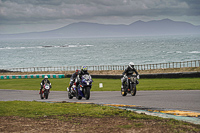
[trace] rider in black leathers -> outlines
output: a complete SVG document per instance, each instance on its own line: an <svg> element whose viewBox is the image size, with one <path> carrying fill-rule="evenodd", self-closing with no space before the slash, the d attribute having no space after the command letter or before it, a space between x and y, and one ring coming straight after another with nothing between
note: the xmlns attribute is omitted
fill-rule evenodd
<svg viewBox="0 0 200 133"><path fill-rule="evenodd" d="M70 79L69 88L68 86L69 89L70 94L71 92L71 88L75 81L75 79L76 79L79 72L78 68L75 72L76 73L73 73Z"/></svg>
<svg viewBox="0 0 200 133"><path fill-rule="evenodd" d="M122 79L121 77L122 85L121 87L122 89L126 80L125 74L127 77L130 76L135 72L137 77L137 79L139 79L139 75L137 71L134 67L134 63L132 62L130 62L129 65L122 74ZM139 82L140 81L137 81L137 85Z"/></svg>
<svg viewBox="0 0 200 133"><path fill-rule="evenodd" d="M42 79L40 86L41 84L41 86L40 90L39 95L40 93L43 88L44 84L48 83L50 85L50 89L51 87L52 89L50 81L48 80L48 76L45 76L43 80ZM50 90L49 91L50 93Z"/></svg>
<svg viewBox="0 0 200 133"><path fill-rule="evenodd" d="M80 83L81 77L86 74L89 75L88 70L87 72L87 67L86 66L82 66L81 69L81 71L79 71L76 81L76 89Z"/></svg>

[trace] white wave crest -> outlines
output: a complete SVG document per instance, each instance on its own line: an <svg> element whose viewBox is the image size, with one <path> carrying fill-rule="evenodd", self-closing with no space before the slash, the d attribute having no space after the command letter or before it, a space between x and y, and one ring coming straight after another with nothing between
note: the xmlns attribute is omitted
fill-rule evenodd
<svg viewBox="0 0 200 133"><path fill-rule="evenodd" d="M182 53L182 51L174 51L176 52L172 51L168 51L170 52L166 52L169 54L174 53Z"/></svg>
<svg viewBox="0 0 200 133"><path fill-rule="evenodd" d="M94 45L66 45L60 46L46 45L47 46L43 46L29 47L6 47L0 48L0 50L6 50L21 49L30 49L37 48L35 49L48 48L61 48L76 47L89 47Z"/></svg>
<svg viewBox="0 0 200 133"><path fill-rule="evenodd" d="M182 53L182 51L176 51L176 53Z"/></svg>
<svg viewBox="0 0 200 133"><path fill-rule="evenodd" d="M199 53L200 53L200 51L192 51L187 53L196 53L194 54Z"/></svg>

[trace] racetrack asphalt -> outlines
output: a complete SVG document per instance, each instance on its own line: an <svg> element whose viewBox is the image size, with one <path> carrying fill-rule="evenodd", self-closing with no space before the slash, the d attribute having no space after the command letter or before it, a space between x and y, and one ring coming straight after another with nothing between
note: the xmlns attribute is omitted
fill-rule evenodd
<svg viewBox="0 0 200 133"><path fill-rule="evenodd" d="M48 99L40 99L39 90L38 91L30 90L14 90L0 89L0 101L12 101L16 100L23 101L34 101L55 102L77 102L101 104L116 104L131 105L135 105L140 107L151 108L155 108L173 110L178 110L193 111L200 112L200 90L177 90L155 91L137 91L137 92L136 96L132 96L128 93L127 96L121 96L121 95L120 91L91 91L90 99L88 100L87 101L84 97L82 100L79 100L74 97L73 99L69 99L67 93L67 91L51 91Z"/></svg>

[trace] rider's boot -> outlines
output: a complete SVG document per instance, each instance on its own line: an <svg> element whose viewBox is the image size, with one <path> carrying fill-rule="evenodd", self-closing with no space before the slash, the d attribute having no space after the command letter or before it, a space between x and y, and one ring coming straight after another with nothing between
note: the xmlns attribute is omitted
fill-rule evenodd
<svg viewBox="0 0 200 133"><path fill-rule="evenodd" d="M41 94L42 88L43 90L43 86L42 84L40 90L39 94Z"/></svg>
<svg viewBox="0 0 200 133"><path fill-rule="evenodd" d="M122 82L121 89L125 88L124 87L125 82Z"/></svg>
<svg viewBox="0 0 200 133"><path fill-rule="evenodd" d="M71 87L69 87L69 92L71 95Z"/></svg>
<svg viewBox="0 0 200 133"><path fill-rule="evenodd" d="M39 94L41 94L41 92L42 88L40 88Z"/></svg>
<svg viewBox="0 0 200 133"><path fill-rule="evenodd" d="M67 88L69 88L69 92L71 95L71 85Z"/></svg>

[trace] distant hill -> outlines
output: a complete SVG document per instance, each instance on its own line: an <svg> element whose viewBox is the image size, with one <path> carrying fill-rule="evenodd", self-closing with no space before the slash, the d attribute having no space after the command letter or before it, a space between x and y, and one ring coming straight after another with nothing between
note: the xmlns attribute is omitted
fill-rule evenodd
<svg viewBox="0 0 200 133"><path fill-rule="evenodd" d="M200 26L196 26L186 22L173 21L169 19L164 19L162 20L156 20L145 22L140 20L133 23L129 25L122 25L124 24L118 25L105 24L91 23L85 22L73 23L58 29L42 32L21 33L19 34L0 34L0 38L50 38L48 37L55 38L70 38L91 37L116 37L141 36L162 35L179 35L196 34L200 34Z"/></svg>

